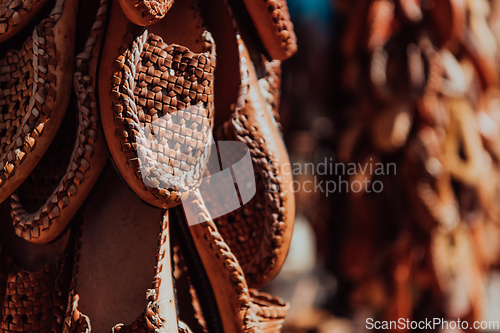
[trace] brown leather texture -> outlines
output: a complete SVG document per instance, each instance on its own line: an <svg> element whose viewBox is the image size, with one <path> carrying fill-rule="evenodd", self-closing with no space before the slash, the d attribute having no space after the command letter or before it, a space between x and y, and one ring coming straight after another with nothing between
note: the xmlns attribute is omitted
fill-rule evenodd
<svg viewBox="0 0 500 333"><path fill-rule="evenodd" d="M281 66L281 61L275 60L270 61L262 55L262 60L265 70L265 76L258 79L258 82L261 93L266 103L268 109L271 113L280 132L283 130L281 122L280 114L279 110L281 97L281 77L282 73Z"/></svg>
<svg viewBox="0 0 500 333"><path fill-rule="evenodd" d="M249 286L257 288L267 284L279 271L286 257L290 243L295 215L294 193L291 188L292 181L289 158L276 121L273 117L279 104L280 61L270 62L263 57L260 66L264 68L266 75L259 81L246 45L236 29L236 43L238 51L240 86L239 94L231 107L231 116L215 134L217 140L232 140L244 143L248 146L253 164L255 177L257 190L254 198L237 210L221 217L215 219L219 230L242 266ZM233 18L233 25L237 30L237 24ZM227 7L230 16L232 16L231 8ZM235 160L239 156L234 154Z"/></svg>
<svg viewBox="0 0 500 333"><path fill-rule="evenodd" d="M239 32L226 30L233 66L228 67L236 85L230 89L237 94L226 96L216 139L241 142L248 146L255 171L247 176L257 179L256 197L233 213L213 221L198 190L209 158L209 150L203 147L210 142L215 122L216 41L205 25L197 0L155 1L101 0L89 6L76 0L56 0L52 12L38 24L19 52L9 50L1 61L0 88L0 202L3 210L10 210L12 221L0 221L13 235L2 234L0 239L15 259L0 251L0 331L19 332L88 333L92 331L131 332L192 332L177 310L170 237L178 237L175 242L189 242L194 252L185 258L192 269L184 270L193 315L199 329L217 327L216 331L251 333L279 333L290 305L279 298L251 288L263 286L275 276L283 264L290 244L295 212L288 156L281 136L279 117L281 61L268 59L262 54L252 58ZM275 43L281 60L294 52L295 38L285 2L270 1L262 12L275 21L264 28L275 34L265 44ZM28 23L43 0L29 2L0 0L0 47L6 45L1 38ZM172 218L173 207L181 204L181 198L195 204L184 206L209 221L190 227L184 217ZM171 222L186 229L182 235L171 230ZM263 76L257 76L252 59L261 59L256 65ZM75 35L76 22L83 22L82 29ZM147 130L153 133L154 143L143 133ZM231 19L230 9L221 2L222 8ZM91 13L96 13L92 27L88 21ZM23 4L30 13L20 17ZM82 50L73 60L73 49ZM70 92L72 74L75 95ZM108 149L113 163L107 165ZM62 252L58 260L53 255Z"/></svg>
<svg viewBox="0 0 500 333"><path fill-rule="evenodd" d="M19 50L7 51L0 63L2 67L9 69L1 74L0 82L0 97L1 105L0 134L1 138L0 147L0 202L5 200L22 182L29 174L38 162L54 137L64 116L71 93L71 79L72 75L75 31L76 27L73 23L76 17L77 9L77 0L57 0L49 16L44 18ZM2 44L2 48L10 46Z"/></svg>
<svg viewBox="0 0 500 333"><path fill-rule="evenodd" d="M213 128L213 75L215 67L215 45L208 31L198 34L199 28L193 31L194 36L184 37L191 41L195 40L201 52L196 53L182 45L165 43L161 33L169 35L168 27L163 20L150 28L159 30L160 34L150 33L143 28L132 25L124 32L122 46L112 45L106 46L104 62L109 64L113 57L113 71L105 67L100 76L100 80L104 81L100 88L101 96L109 95L111 100L101 98L101 111L105 132L114 162L129 185L142 199L157 207L167 208L179 205L182 192L197 186L202 175L202 170L198 168L208 159L208 152L203 151L203 142L207 142L207 128ZM141 130L155 122L152 132L158 134L164 141L168 138L173 141L167 146L156 149L153 142L149 141L143 147L144 157L138 158L138 140L141 140ZM116 13L116 24L128 24L122 13ZM196 127L190 128L178 125L189 121ZM187 16L194 10L185 8ZM184 1L182 6L188 6L191 1ZM194 16L191 21L196 23L200 20ZM148 87L151 83L155 87L152 92ZM149 183L145 184L143 178L148 178ZM199 119L199 124L194 123L193 119ZM170 15L178 15L174 10ZM175 6L178 11L184 8ZM174 114L174 119L168 116Z"/></svg>
<svg viewBox="0 0 500 333"><path fill-rule="evenodd" d="M49 0L2 0L0 3L0 43L4 42L22 30L26 25L30 23L40 10L44 8Z"/></svg>
<svg viewBox="0 0 500 333"><path fill-rule="evenodd" d="M2 253L0 255L0 329L4 332L61 332L65 314L71 269L71 245L66 250L60 257L57 263L48 264L33 272L24 269L11 258Z"/></svg>
<svg viewBox="0 0 500 333"><path fill-rule="evenodd" d="M170 8L174 2L174 0L142 0L138 1L134 0L120 0L120 4L124 13L125 13L130 21L138 25L143 26L147 26L156 23L163 18Z"/></svg>
<svg viewBox="0 0 500 333"><path fill-rule="evenodd" d="M56 136L54 142L49 148L39 164L30 174L19 190L12 195L11 200L13 222L18 236L35 243L48 243L60 235L84 201L98 178L107 160L108 154L98 116L95 84L97 60L102 40L102 32L106 15L106 7L107 1L102 0L94 23L89 36L82 52L77 55L74 75L75 94L78 100L70 104L67 111L72 119L64 119L62 128ZM27 195L32 200L27 200Z"/></svg>
<svg viewBox="0 0 500 333"><path fill-rule="evenodd" d="M291 21L286 0L243 0L244 3L252 19L259 36L271 58L279 60L285 60L291 57L297 51L297 41L292 22Z"/></svg>
<svg viewBox="0 0 500 333"><path fill-rule="evenodd" d="M221 317L222 324L225 332L243 332L247 333L272 332L280 332L289 305L281 300L264 295L260 295L249 288L242 267L219 231L217 226L211 219L207 222L188 227L201 260L213 289L214 294ZM201 195L195 191L191 199L193 204L188 207L196 214L200 214L206 218L210 216Z"/></svg>
<svg viewBox="0 0 500 333"><path fill-rule="evenodd" d="M286 256L293 229L294 211L294 196L290 188L291 180L290 162L278 129L263 99L258 86L255 72L249 67L242 65L251 60L248 53L244 50L240 56L242 82L240 99L242 106L236 105L231 120L227 122L216 136L219 140L233 140L243 142L249 146L254 168L257 189L255 197L241 208L224 216L215 219L221 233L237 257L245 272L248 282L252 286L259 287L270 281L280 269ZM246 50L241 39L238 39L240 49Z"/></svg>

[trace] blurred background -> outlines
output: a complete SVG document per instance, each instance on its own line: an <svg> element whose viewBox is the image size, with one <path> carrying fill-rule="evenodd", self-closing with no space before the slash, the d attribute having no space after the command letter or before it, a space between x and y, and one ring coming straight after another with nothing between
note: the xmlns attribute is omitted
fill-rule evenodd
<svg viewBox="0 0 500 333"><path fill-rule="evenodd" d="M366 318L389 321L404 318L416 321L437 318L466 321L469 329L414 329L419 332L469 332L475 321L500 321L500 96L500 0L287 0L297 35L299 48L297 54L283 64L282 98L280 114L294 175L297 207L296 224L291 248L283 270L267 289L292 303L284 332L352 333L367 332ZM397 328L383 331L406 332L413 330ZM499 329L488 328L479 331L497 333Z"/></svg>

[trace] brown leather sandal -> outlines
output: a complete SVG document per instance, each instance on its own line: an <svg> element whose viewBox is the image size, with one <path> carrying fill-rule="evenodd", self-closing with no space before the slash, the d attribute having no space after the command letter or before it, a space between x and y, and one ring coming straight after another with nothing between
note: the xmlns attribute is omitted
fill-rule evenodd
<svg viewBox="0 0 500 333"><path fill-rule="evenodd" d="M134 23L141 26L146 26L157 23L161 19L163 18L173 4L174 0L119 0L123 11L126 15L129 20Z"/></svg>
<svg viewBox="0 0 500 333"><path fill-rule="evenodd" d="M172 332L188 332L183 323L178 323L172 276L169 233L172 221L166 211L161 222L162 211L138 200L120 179L112 167L108 167L103 178L89 204L82 212L81 223L78 227L80 231L76 245L75 262L65 323L64 332L82 333L91 331L91 326L98 331L129 332L155 332L159 331ZM144 311L140 316L136 317L140 311ZM119 321L127 323L115 325ZM157 226L160 234L155 231Z"/></svg>
<svg viewBox="0 0 500 333"><path fill-rule="evenodd" d="M1 241L3 247L0 251L0 330L7 332L58 332L62 329L71 274L73 241L71 236L65 235L52 245L45 245L30 244L16 237L12 227L8 222L8 203L4 203L1 211L2 221L0 225Z"/></svg>
<svg viewBox="0 0 500 333"><path fill-rule="evenodd" d="M222 216L214 218L220 232L236 257L244 272L249 286L257 288L269 282L279 271L287 254L293 230L295 206L289 158L276 121L273 117L273 103L275 114L279 101L279 76L276 70L279 65L279 61L272 63L265 61L254 64L245 44L237 29L237 24L229 7L219 6L219 12L214 12L220 24L226 15L233 21L224 23L235 27L236 33L227 34L229 30L226 26L213 27L215 38L232 40L238 53L234 54L234 59L226 59L229 68L233 68L232 62L236 62L238 66L236 72L227 74L238 77L240 89L229 106L227 95L218 105L216 118L226 116L225 121L216 131L215 138L219 141L234 141L243 143L248 147L253 163L253 176L250 169L248 177L255 178L257 192L251 201L243 200L241 208ZM221 202L220 198L204 196L206 204L212 206ZM224 52L232 52L228 46L219 51L221 58ZM234 158L233 164L238 162L239 154L235 153L230 157ZM262 93L267 81L268 89L264 98ZM259 83L255 66L262 75ZM241 194L243 184L237 184ZM264 59L258 55L257 60ZM202 192L206 183L201 186Z"/></svg>
<svg viewBox="0 0 500 333"><path fill-rule="evenodd" d="M147 238L144 223L154 222L149 218L160 214L160 210L133 199L132 193L127 191L116 175L112 176L108 173L99 186L97 197L93 197L83 214L82 241L75 259L78 265L74 268L69 307L66 318L64 332L72 332L76 333L89 332L91 325L99 331L105 330L110 319L124 317L122 301L130 297L115 294L118 289L127 290L126 294L134 294L137 286L135 279L144 276L143 268L149 266L150 257L145 257L144 253L149 251L144 242ZM194 284L196 279L201 280L203 287L197 290L209 332L246 332L250 330L257 332L279 332L289 306L282 301L269 295L245 288L246 282L242 271L230 250L215 230L209 234L217 236L218 241L206 237L199 241L201 247L194 246L191 236L190 229L198 227L189 227L184 219L165 215L162 225L153 288L147 292L148 301L146 307L146 311L129 325L118 324L114 328L114 332L153 332L157 329L172 332L179 326L179 332L188 332L186 327L176 319L170 262L168 231L172 223L183 230L174 234L182 244L191 248L185 252L189 257L189 272ZM211 301L207 294L212 288L219 297L213 306L205 307ZM220 329L217 323L218 307L223 316L224 330ZM131 267L130 263L140 258L145 263ZM191 255L199 256L204 260L202 264L192 259ZM124 236L123 229L138 231ZM119 206L123 210L113 216L110 212L116 211ZM203 276L205 271L211 279L204 280ZM133 269L137 273L131 277L129 269ZM128 203L127 207L121 207L125 199ZM210 221L207 225L216 226ZM135 241L131 247L130 239ZM245 289L238 292L240 286ZM116 276L117 271L123 273ZM101 252L105 247L106 253ZM222 276L222 280L216 278Z"/></svg>
<svg viewBox="0 0 500 333"><path fill-rule="evenodd" d="M145 201L157 207L167 208L179 205L182 192L198 186L209 152L204 148L213 125L213 74L215 66L215 44L209 32L203 29L196 3L191 0L180 0L170 11L166 18L146 29L131 24L115 0L112 10L109 33L105 45L101 66L99 86L102 122L107 141L114 163L132 190ZM154 140L147 141L146 131L160 136L169 143L162 142L156 145Z"/></svg>
<svg viewBox="0 0 500 333"><path fill-rule="evenodd" d="M184 214L180 209L176 208L180 228L184 234L190 234L191 238L185 237L185 244L192 238L194 245L212 287L223 328L223 332L259 332L280 333L287 312L289 308L289 304L278 298L249 288L242 268L237 258L220 233L216 224L210 218L210 214L204 201L197 189L190 193L190 205L184 206L184 210L188 210L185 215L200 215L200 218L208 222L188 226Z"/></svg>
<svg viewBox="0 0 500 333"><path fill-rule="evenodd" d="M4 292L0 301L3 303L1 307L2 308L0 329L9 332L25 332L29 331L48 332L57 332L61 331L66 305L66 299L67 287L66 283L68 274L68 270L67 263L65 258L61 258L58 264L48 264L41 269L35 272L31 272L20 269L7 269L7 278L0 286Z"/></svg>
<svg viewBox="0 0 500 333"><path fill-rule="evenodd" d="M249 147L254 166L257 189L256 196L241 208L228 214L215 219L221 233L242 266L249 285L253 287L259 287L269 282L279 271L287 254L293 230L294 211L294 196L291 186L291 171L288 156L274 119L268 109L259 89L256 76L248 52L242 39L238 35L238 43L240 51L241 93L239 100L233 108L233 113L230 120L226 122L216 135L217 140L232 140L246 143Z"/></svg>
<svg viewBox="0 0 500 333"><path fill-rule="evenodd" d="M44 7L49 0L23 0L19 1L11 0L5 0L0 3L0 43L4 42L22 30Z"/></svg>
<svg viewBox="0 0 500 333"><path fill-rule="evenodd" d="M17 235L34 243L47 243L53 240L61 234L85 200L98 178L107 160L108 155L98 116L95 92L95 84L97 63L106 16L107 0L101 0L95 20L83 51L76 56L76 70L74 74L74 83L77 100L77 117L74 116L72 104L55 139L40 162L11 198L12 213L13 221Z"/></svg>
<svg viewBox="0 0 500 333"><path fill-rule="evenodd" d="M71 93L71 83L76 25L74 23L76 19L78 0L57 0L49 16L41 21L19 51L8 51L0 62L0 66L5 69L0 76L0 202L4 201L24 180L30 173L41 158L53 139L63 119ZM2 49L12 47L4 43Z"/></svg>

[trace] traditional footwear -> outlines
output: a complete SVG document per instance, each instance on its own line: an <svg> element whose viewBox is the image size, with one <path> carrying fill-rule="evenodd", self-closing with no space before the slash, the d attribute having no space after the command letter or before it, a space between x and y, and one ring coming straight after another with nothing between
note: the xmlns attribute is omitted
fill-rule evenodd
<svg viewBox="0 0 500 333"><path fill-rule="evenodd" d="M96 99L94 89L97 63L106 16L107 0L101 0L93 26L82 53L78 54L76 58L76 70L74 76L74 85L77 98L78 124L76 124L73 112L75 105L70 105L70 110L52 144L40 162L17 191L12 196L11 204L13 221L17 235L34 243L47 243L58 237L66 227L85 200L98 178L107 160L108 156L103 134L99 123Z"/></svg>
<svg viewBox="0 0 500 333"><path fill-rule="evenodd" d="M12 226L8 220L8 203L4 203L2 207L0 229L0 241L3 247L0 253L0 330L7 332L61 332L62 329L71 274L73 244L71 235L64 235L54 243L49 245L30 244L16 236Z"/></svg>
<svg viewBox="0 0 500 333"><path fill-rule="evenodd" d="M211 285L216 302L223 328L223 332L259 332L280 333L289 305L282 300L264 293L260 293L253 289L249 289L243 270L233 252L219 232L217 226L211 219L206 205L198 190L190 193L190 194L190 205L184 207L184 210L188 209L187 215L199 214L200 218L208 222L188 226L183 212L177 207L178 222L182 233L191 235L195 247ZM183 243L188 244L191 238L185 237Z"/></svg>
<svg viewBox="0 0 500 333"><path fill-rule="evenodd" d="M141 26L146 26L157 23L159 20L163 18L173 4L174 0L142 0L138 1L134 0L119 0L123 11L126 15L129 20L134 23Z"/></svg>
<svg viewBox="0 0 500 333"><path fill-rule="evenodd" d="M4 42L22 30L39 12L46 4L49 0L22 0L18 1L12 0L2 0L0 3L0 43Z"/></svg>
<svg viewBox="0 0 500 333"><path fill-rule="evenodd" d="M234 107L232 117L215 136L219 140L232 140L246 143L249 147L254 166L257 189L255 197L238 210L215 219L221 233L240 263L250 286L259 287L270 281L280 270L286 256L291 239L295 211L294 194L291 188L292 181L290 164L287 152L275 121L260 92L256 75L249 56L242 39L238 35L238 43L240 51L240 67L242 80L239 101Z"/></svg>
<svg viewBox="0 0 500 333"><path fill-rule="evenodd" d="M213 4L212 9L217 11L211 14L217 18L218 27L213 23L211 27L217 40L225 40L224 47L219 48L220 57L228 57L222 53L237 51L233 59L224 59L229 68L235 68L232 63L236 62L239 66L235 73L228 73L224 68L224 76L237 76L239 80L239 92L229 105L230 95L219 98L224 102L217 104L216 122L221 122L219 117L227 115L223 124L216 130L215 138L219 141L234 141L242 143L249 149L253 164L253 173L250 169L247 176L255 179L257 192L252 200L242 200L242 207L226 215L214 219L221 234L238 260L244 272L249 286L257 288L269 282L279 271L287 254L293 230L295 206L289 158L276 121L273 117L273 104L275 113L279 102L279 77L276 70L277 63L262 62L255 65L239 32L228 34L231 30L226 25L232 25L237 28L236 20L232 19L229 7ZM207 205L212 206L219 204L220 199L203 195ZM234 161L224 161L228 166L238 162L239 154L229 154ZM262 76L259 85L256 69ZM244 189L238 184L241 196ZM202 194L205 185L205 180L201 186ZM223 95L216 92L216 98ZM232 40L233 46L226 40ZM266 98L261 93L264 89ZM257 60L263 59L258 55Z"/></svg>
<svg viewBox="0 0 500 333"><path fill-rule="evenodd" d="M73 71L73 57L76 25L75 24L78 0L57 0L49 16L40 22L19 51L7 51L0 63L3 69L0 80L0 202L6 199L24 180L28 176L52 141L64 116L71 93L71 78ZM3 44L2 49L10 48L9 44Z"/></svg>
<svg viewBox="0 0 500 333"><path fill-rule="evenodd" d="M215 46L210 33L203 29L196 2L189 0L181 0L173 6L166 18L146 29L131 25L116 0L113 4L110 24L102 58L99 85L102 122L107 141L114 163L127 183L137 195L147 202L157 207L167 208L179 205L182 193L198 186L209 154L206 148L213 125L213 75L215 64ZM162 137L157 142L155 136Z"/></svg>
<svg viewBox="0 0 500 333"><path fill-rule="evenodd" d="M265 47L272 59L285 60L292 56L297 51L296 38L287 5L286 0L243 0L244 3L252 19L256 29Z"/></svg>
<svg viewBox="0 0 500 333"><path fill-rule="evenodd" d="M67 285L70 269L68 270L67 259L64 255L57 264L50 264L35 272L31 272L23 270L17 269L8 270L6 284L0 285L4 294L1 300L2 304L1 322L0 327L3 331L12 332L25 332L29 331L48 332L57 332L61 331L66 305Z"/></svg>
<svg viewBox="0 0 500 333"><path fill-rule="evenodd" d="M95 195L90 198L89 203L82 212L79 237L68 309L65 324L65 332L88 332L91 327L98 332L122 331L148 332L155 328L169 332L177 332L177 319L172 281L169 235L170 221L167 214L162 220L162 210L148 205L135 197L133 192L129 191L112 167L108 165L101 182L97 185Z"/></svg>

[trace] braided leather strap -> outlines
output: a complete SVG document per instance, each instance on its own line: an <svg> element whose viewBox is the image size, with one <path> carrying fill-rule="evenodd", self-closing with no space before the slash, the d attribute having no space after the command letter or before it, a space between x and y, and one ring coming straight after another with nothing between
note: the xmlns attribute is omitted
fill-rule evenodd
<svg viewBox="0 0 500 333"><path fill-rule="evenodd" d="M196 244L198 249L202 248L211 249L211 260L217 263L218 267L209 267L213 270L223 269L223 275L231 284L227 284L223 281L212 281L217 274L211 276L214 272L207 269L207 265L211 265L212 261L204 261L204 265L212 284L219 307L237 302L239 309L232 309L233 313L223 313L222 321L227 331L230 320L230 326L239 326L234 314L238 316L242 326L237 330L245 333L280 332L289 306L280 299L261 294L249 288L242 268L225 240L219 232L215 223L210 219L210 215L200 194L196 191L191 194L191 208L207 222L190 227L192 233L198 233L194 229L200 230L203 234L203 238L198 240L206 244ZM230 286L233 293L225 291Z"/></svg>
<svg viewBox="0 0 500 333"><path fill-rule="evenodd" d="M260 285L268 278L274 268L278 257L281 253L280 247L283 242L283 236L287 227L285 219L287 214L282 195L284 188L280 173L280 167L272 151L267 147L264 133L242 113L246 104L245 97L249 89L249 71L247 62L241 61L240 68L242 81L241 83L239 100L234 106L232 117L215 136L220 140L234 140L244 143L248 146L253 163L257 189L255 197L241 208L226 215L215 219L220 232L237 258L250 285Z"/></svg>
<svg viewBox="0 0 500 333"><path fill-rule="evenodd" d="M266 75L262 78L258 80L259 87L262 94L267 104L267 108L271 113L273 117L280 132L282 132L282 125L280 122L280 115L279 110L281 95L281 61L277 60L269 61L262 55L263 62L265 66Z"/></svg>
<svg viewBox="0 0 500 333"><path fill-rule="evenodd" d="M258 291L254 289L249 290L251 297L253 310L258 319L255 324L255 332L280 333L283 326L283 323L290 306L281 299L277 297L274 297L266 293Z"/></svg>
<svg viewBox="0 0 500 333"><path fill-rule="evenodd" d="M253 21L259 35L263 43L270 55L272 59L285 60L292 56L297 51L297 41L292 21L291 20L286 0L244 0L247 9Z"/></svg>
<svg viewBox="0 0 500 333"><path fill-rule="evenodd" d="M84 51L76 55L76 69L74 75L74 86L77 97L78 115L78 127L74 144L70 141L72 151L70 160L66 170L62 169L60 173L54 171L58 168L51 167L47 174L53 173L56 180L60 179L54 191L46 200L43 195L43 204L34 213L24 207L17 193L11 196L11 202L13 222L17 236L36 242L47 242L58 236L59 232L65 228L72 216L77 210L99 175L107 158L104 152L106 149L99 125L96 96L94 89L94 73L89 73L89 61L97 61L94 49L99 47L102 32L106 17L107 0L101 0L94 24L84 47ZM57 231L53 230L49 236L47 232L55 223ZM84 181L86 186L85 190L80 189ZM79 193L79 200L75 204L75 197ZM65 160L60 167L64 167ZM45 187L39 183L39 187ZM72 139L74 134L70 133Z"/></svg>
<svg viewBox="0 0 500 333"><path fill-rule="evenodd" d="M131 324L126 326L122 324L119 324L114 327L111 332L114 333L144 333L148 332L155 333L159 332L162 328L162 324L161 320L158 315L154 306L153 307L150 302L144 314L142 315ZM192 333L191 329L187 325L181 321L178 321L178 333Z"/></svg>
<svg viewBox="0 0 500 333"><path fill-rule="evenodd" d="M284 219L286 213L280 193L281 180L278 175L279 169L271 154L266 154L264 143L260 137L255 137L255 131L251 131L252 125L247 120L245 116L235 113L231 122L226 123L224 127L224 134L217 135L220 140L235 140L245 143L249 148L253 163L257 188L255 197L241 208L221 217L214 219L221 233L240 263L245 273L246 278L253 283L260 284L273 268L277 256L281 254L279 249L286 226Z"/></svg>
<svg viewBox="0 0 500 333"><path fill-rule="evenodd" d="M126 326L123 324L119 324L112 328L112 333L132 333L157 332L162 326L162 322L160 318L157 313L157 310L153 303L149 303L145 313L140 316L131 324Z"/></svg>

